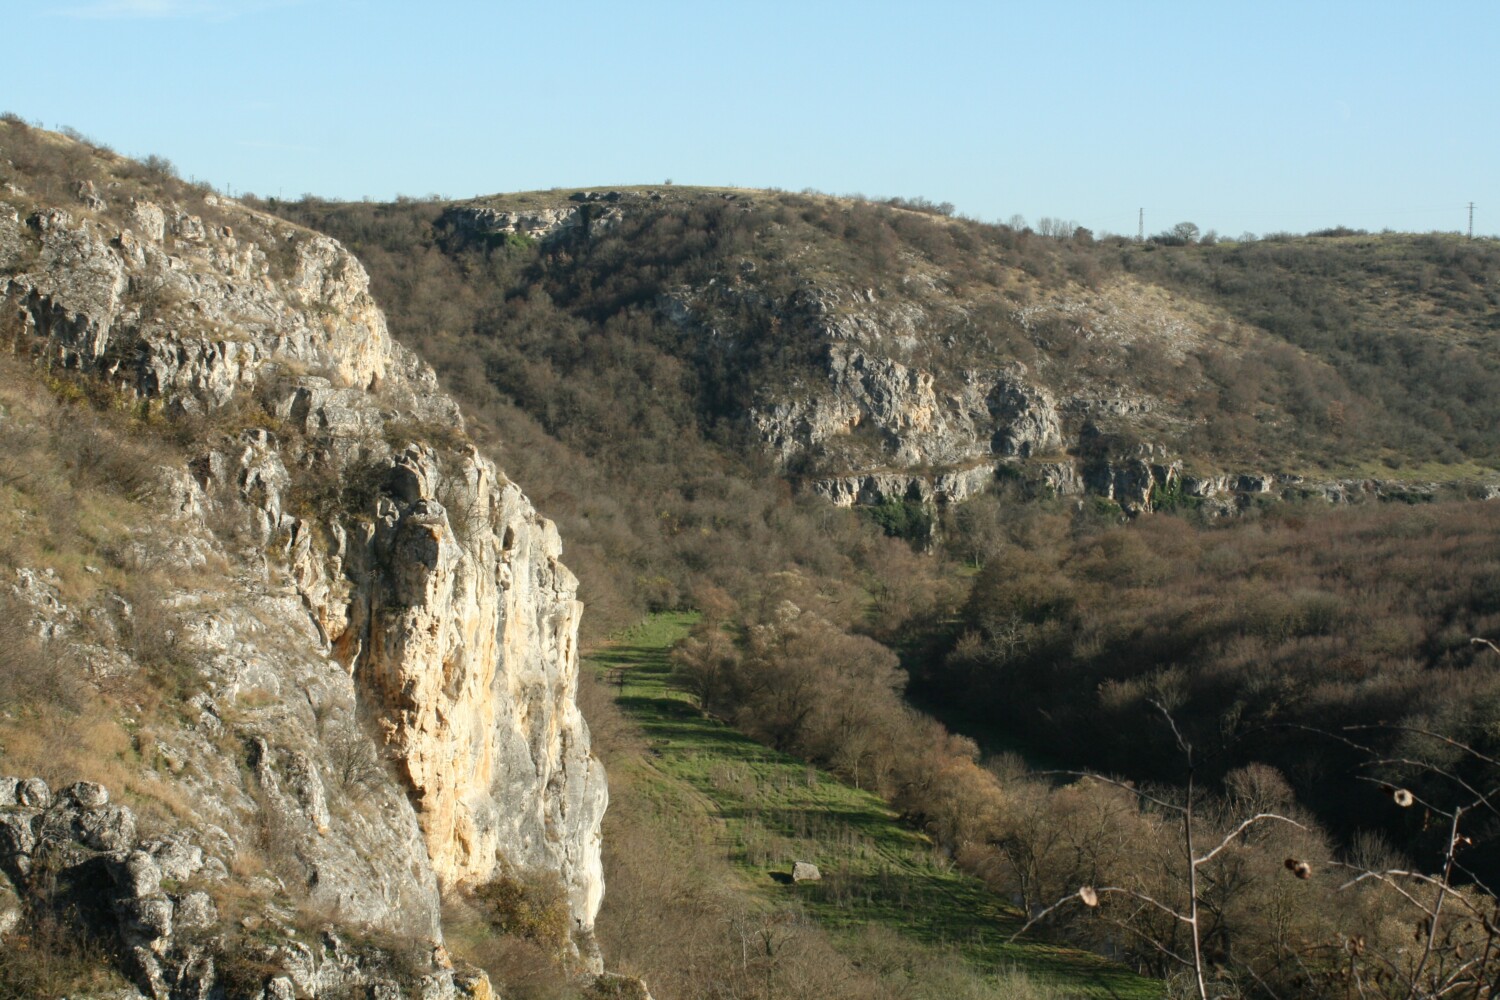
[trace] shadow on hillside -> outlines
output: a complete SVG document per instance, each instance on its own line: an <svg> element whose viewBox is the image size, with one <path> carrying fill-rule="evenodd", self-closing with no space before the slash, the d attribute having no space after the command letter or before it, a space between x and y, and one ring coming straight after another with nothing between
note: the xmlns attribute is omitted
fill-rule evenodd
<svg viewBox="0 0 1500 1000"><path fill-rule="evenodd" d="M907 851L925 848L925 841L914 831L898 825L889 817L865 808L820 803L804 807L777 805L762 806L752 803L725 807L721 802L719 813L729 819L753 819L766 828L781 835L816 840L851 832L862 836L878 849Z"/></svg>
<svg viewBox="0 0 1500 1000"><path fill-rule="evenodd" d="M650 670L654 668L664 671L670 670L667 652L660 647L639 645L615 645L590 654L587 659L607 667L626 667L637 670Z"/></svg>
<svg viewBox="0 0 1500 1000"><path fill-rule="evenodd" d="M662 719L682 720L690 723L702 718L701 714L695 706L679 698L638 695L623 695L616 698L617 704L623 709L633 714L649 714L658 716Z"/></svg>

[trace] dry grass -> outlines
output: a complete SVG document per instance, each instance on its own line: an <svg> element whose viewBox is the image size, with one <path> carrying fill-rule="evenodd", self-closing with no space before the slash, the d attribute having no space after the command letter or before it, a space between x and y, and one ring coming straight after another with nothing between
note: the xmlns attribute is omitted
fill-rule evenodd
<svg viewBox="0 0 1500 1000"><path fill-rule="evenodd" d="M62 996L95 996L126 987L128 983L112 966L111 956L99 943L79 935L73 926L50 915L32 914L21 929L7 936L0 950L0 1000L29 1000Z"/></svg>
<svg viewBox="0 0 1500 1000"><path fill-rule="evenodd" d="M143 832L167 831L194 819L198 810L177 785L146 765L155 751L156 738L149 729L138 728L134 733L121 721L125 707L106 695L94 694L77 708L50 703L36 704L0 718L0 774L41 777L56 789L82 780L104 784L116 800L131 807Z"/></svg>
<svg viewBox="0 0 1500 1000"><path fill-rule="evenodd" d="M146 829L175 827L195 816L193 804L159 771L158 730L169 731L181 699L197 689L197 673L174 612L162 598L193 581L190 575L141 564L137 543L156 522L149 503L160 483L160 464L175 454L109 389L89 380L41 372L23 358L0 354L0 642L0 773L41 776L55 787L86 779L106 785L117 799L133 807ZM102 676L84 650L90 645L130 656L136 670ZM19 569L31 570L61 608L42 609L37 591L25 599L10 591ZM39 629L44 618L61 634L44 640Z"/></svg>

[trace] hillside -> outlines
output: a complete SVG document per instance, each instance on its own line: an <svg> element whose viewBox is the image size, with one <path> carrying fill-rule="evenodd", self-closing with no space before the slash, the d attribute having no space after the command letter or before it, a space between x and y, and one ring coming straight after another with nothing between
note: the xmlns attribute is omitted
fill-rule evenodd
<svg viewBox="0 0 1500 1000"><path fill-rule="evenodd" d="M609 720L617 711L626 725L603 724L601 745L622 803L606 821L606 867L631 874L611 880L617 895L600 913L600 940L664 996L699 996L730 990L778 995L943 998L1156 997L1162 987L1089 953L1028 938L1010 940L1023 923L1019 912L953 864L933 840L906 824L877 796L752 740L701 712L672 669L670 651L685 639L697 615L667 613L618 634L590 657L597 681L584 707L592 719ZM798 861L815 863L822 878L793 884L790 874ZM748 963L741 948L747 937L762 946ZM653 915L649 923L632 918L644 909Z"/></svg>
<svg viewBox="0 0 1500 1000"><path fill-rule="evenodd" d="M0 369L7 531L6 648L0 660L0 873L0 996L178 997L490 996L491 976L510 996L610 995L643 987L601 971L592 925L601 900L602 773L576 705L579 609L554 528L472 444L463 418L423 363L390 337L358 262L337 243L176 179L164 163L136 164L98 147L5 120L0 126L4 171L0 235L9 353ZM842 964L824 986L835 997L959 985L979 997L1119 983L1148 996L1155 987L1088 955L1032 943L1005 947L980 924L1018 925L977 882L940 865L923 835L897 825L876 798L823 777L813 809L844 804L880 828L883 892L980 907L977 915L937 919L979 942L968 971L941 970L950 953L907 912L885 921L886 940L829 946L843 903L793 928L749 893L744 924ZM849 516L840 530L873 560L898 557L906 546ZM640 941L624 940L617 958L673 984L687 953L645 962ZM737 757L785 778L805 766L734 736ZM881 967L874 953L916 934L898 951L927 971ZM623 902L643 903L639 856L621 879ZM768 518L767 566L796 545ZM840 536L827 534L809 554L832 560ZM1026 969L993 976L985 963L995 955ZM852 893L872 872L832 873ZM616 825L630 844L642 828Z"/></svg>
<svg viewBox="0 0 1500 1000"><path fill-rule="evenodd" d="M1072 947L1107 954L1194 996L1440 995L1481 991L1495 970L1493 809L1481 793L1495 778L1487 635L1496 625L1492 398L1495 247L1443 237L1348 234L1183 246L1055 238L947 217L929 205L723 189L560 190L450 204L240 204L147 161L0 120L1 405L6 647L0 658L0 996L77 996L130 984L151 997L383 995L560 997L645 990L599 971L604 959L659 983L660 995L1037 995L1156 990ZM585 709L620 780L614 819L578 703L579 648L649 613L671 611L597 653L617 698L584 681ZM797 853L829 862L827 882L788 898L758 876ZM1024 937L1010 899L1044 922Z"/></svg>
<svg viewBox="0 0 1500 1000"><path fill-rule="evenodd" d="M176 179L166 164L137 164L80 141L4 121L0 248L10 353L0 370L8 518L7 646L0 668L0 833L3 837L0 996L167 996L490 996L490 976L510 995L536 997L642 991L627 978L604 976L592 926L601 900L602 773L576 706L579 607L554 528L471 443L462 417L425 365L390 337L358 263L337 243ZM845 807L878 837L881 871L832 871L844 893L875 877L897 901L920 892L921 909L961 902L976 913L938 917L933 928L959 928L970 969L942 970L952 953L903 902L873 940L829 946L843 902L793 926L749 891L744 926L838 963L823 985L828 995L886 995L955 985L977 996L1070 992L1078 982L1154 996L1155 986L1084 953L997 940L1019 925L978 882L941 865L923 835L899 826L878 799L823 777L807 811ZM749 760L779 783L806 766L735 735L726 767ZM623 941L620 960L674 983L686 953L644 962L639 941ZM905 548L850 517L844 531L875 553ZM880 964L892 941L923 973ZM773 560L791 544L767 523ZM1027 968L993 975L993 957Z"/></svg>
<svg viewBox="0 0 1500 1000"><path fill-rule="evenodd" d="M921 204L878 204L806 194L664 188L522 194L462 203L334 204L309 200L270 207L356 245L393 320L463 401L476 432L526 475L571 540L584 594L621 625L645 609L698 608L712 621L673 653L682 682L701 706L755 738L876 790L991 886L1038 909L1101 881L1204 908L1216 987L1249 995L1321 997L1375 971L1449 991L1490 967L1463 960L1489 933L1466 916L1446 928L1441 961L1402 965L1403 899L1347 871L1433 871L1445 852L1434 816L1474 825L1467 877L1488 878L1496 846L1461 797L1490 773L1486 648L1469 641L1493 626L1494 489L1490 344L1496 247L1438 236L1344 234L1208 245L1063 240L948 218ZM1118 902L1097 920L1055 915L1069 939L1122 952L1157 977L1182 975L1183 928ZM1173 846L1173 802L1200 818L1199 837L1228 836L1207 889L1195 894ZM1027 759L1124 774L1109 788L1031 772ZM1301 826L1234 839L1236 814L1279 809ZM1417 788L1428 811L1394 814L1378 784ZM902 701L908 682L950 729ZM1328 959L1357 937L1368 947L1346 967ZM1199 751L1189 784L1176 738ZM1298 880L1286 858L1323 858Z"/></svg>
<svg viewBox="0 0 1500 1000"><path fill-rule="evenodd" d="M1493 482L1496 369L1493 348L1500 246L1441 236L1341 236L1267 240L1245 245L1176 246L1052 238L903 207L813 195L674 188L503 195L469 202L376 205L282 204L276 210L349 240L381 273L380 254L440 253L387 292L398 314L405 298L450 300L428 314L433 347L476 328L456 287L482 270L493 282L483 323L504 324L512 357L493 357L503 391L554 431L580 432L558 407L597 408L606 386L582 386L592 373L577 333L560 341L518 341L518 328L545 326L559 312L571 323L602 327L673 422L691 421L721 441L755 449L789 479L840 504L965 499L1007 476L1060 494L1093 493L1139 511L1168 491L1231 510L1255 494L1288 492L1341 499L1452 480Z"/></svg>
<svg viewBox="0 0 1500 1000"><path fill-rule="evenodd" d="M390 337L360 264L335 242L179 181L164 162L141 163L7 118L0 122L0 328L5 541L0 566L6 635L0 689L0 995L50 998L127 981L150 997L492 996L483 956L444 948L445 905L469 901L489 917L512 890L550 900L554 976L600 971L591 929L603 892L598 832L608 792L575 702L579 606L555 528L467 438L457 404L439 391L432 370Z"/></svg>

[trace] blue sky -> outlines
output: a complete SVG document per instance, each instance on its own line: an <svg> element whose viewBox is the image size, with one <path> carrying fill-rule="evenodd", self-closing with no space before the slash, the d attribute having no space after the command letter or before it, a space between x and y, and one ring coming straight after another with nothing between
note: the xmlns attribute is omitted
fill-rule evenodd
<svg viewBox="0 0 1500 1000"><path fill-rule="evenodd" d="M1464 229L1468 201L1476 202L1476 232L1500 233L1500 78L1489 63L1500 31L1500 3L1132 2L712 3L427 2L329 0L3 0L8 48L0 67L0 108L52 127L66 124L129 155L164 155L185 174L237 192L377 199L434 193L455 197L533 188L638 183L723 184L931 198L983 219L1063 217L1095 229L1134 234L1140 207L1150 233L1187 219L1227 235L1345 225L1373 229Z"/></svg>

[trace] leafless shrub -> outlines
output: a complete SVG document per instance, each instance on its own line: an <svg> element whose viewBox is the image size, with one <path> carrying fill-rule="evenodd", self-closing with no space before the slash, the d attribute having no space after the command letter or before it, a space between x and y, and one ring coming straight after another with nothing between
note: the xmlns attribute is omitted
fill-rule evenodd
<svg viewBox="0 0 1500 1000"><path fill-rule="evenodd" d="M1215 845L1204 850L1201 842L1208 833L1198 808L1194 747L1183 735L1173 715L1158 703L1154 705L1167 722L1186 766L1186 781L1180 799L1165 798L1151 790L1095 774L1076 774L1087 779L1119 787L1169 817L1175 817L1181 828L1181 852L1178 858L1181 898L1160 897L1149 887L1130 884L1099 886L1084 884L1047 907L1040 909L1012 936L1012 940L1060 909L1075 903L1097 910L1103 898L1113 894L1125 899L1127 909L1158 913L1166 924L1104 915L1104 919L1117 924L1184 969L1199 1000L1208 1000L1210 986L1216 976L1204 954L1205 939L1213 917L1207 898L1209 882L1207 867L1216 857L1235 848L1260 823L1281 823L1304 830L1305 825L1277 812L1259 812L1236 823ZM1304 863L1290 858L1286 866L1301 879L1309 877L1303 871ZM1178 945L1176 929L1185 929L1187 940Z"/></svg>
<svg viewBox="0 0 1500 1000"><path fill-rule="evenodd" d="M204 680L197 661L197 652L187 638L180 616L165 598L162 581L154 574L137 569L128 579L123 592L125 603L118 608L116 630L123 649L157 684L161 692L180 701L185 701L203 688Z"/></svg>
<svg viewBox="0 0 1500 1000"><path fill-rule="evenodd" d="M67 916L43 908L32 910L18 929L8 934L0 948L0 1000L21 1000L68 995L97 995L126 987L128 983L115 966L114 958L101 942L80 930L78 922Z"/></svg>
<svg viewBox="0 0 1500 1000"><path fill-rule="evenodd" d="M334 777L340 787L348 793L379 784L386 772L373 742L353 720L346 719L325 728L322 739Z"/></svg>
<svg viewBox="0 0 1500 1000"><path fill-rule="evenodd" d="M31 622L31 609L11 595L0 589L0 704L14 708L27 708L42 704L57 706L70 711L78 708L84 695L82 678L75 663L59 649L37 636Z"/></svg>
<svg viewBox="0 0 1500 1000"><path fill-rule="evenodd" d="M455 955L486 970L505 995L525 1000L558 1000L573 995L569 940L570 917L565 894L555 875L549 873L508 871L473 890L450 895L444 902L444 933Z"/></svg>
<svg viewBox="0 0 1500 1000"><path fill-rule="evenodd" d="M117 421L112 423L83 408L70 407L59 414L52 430L54 445L71 471L76 482L103 488L129 499L138 501L148 499L159 490L161 483L161 453L122 433Z"/></svg>

